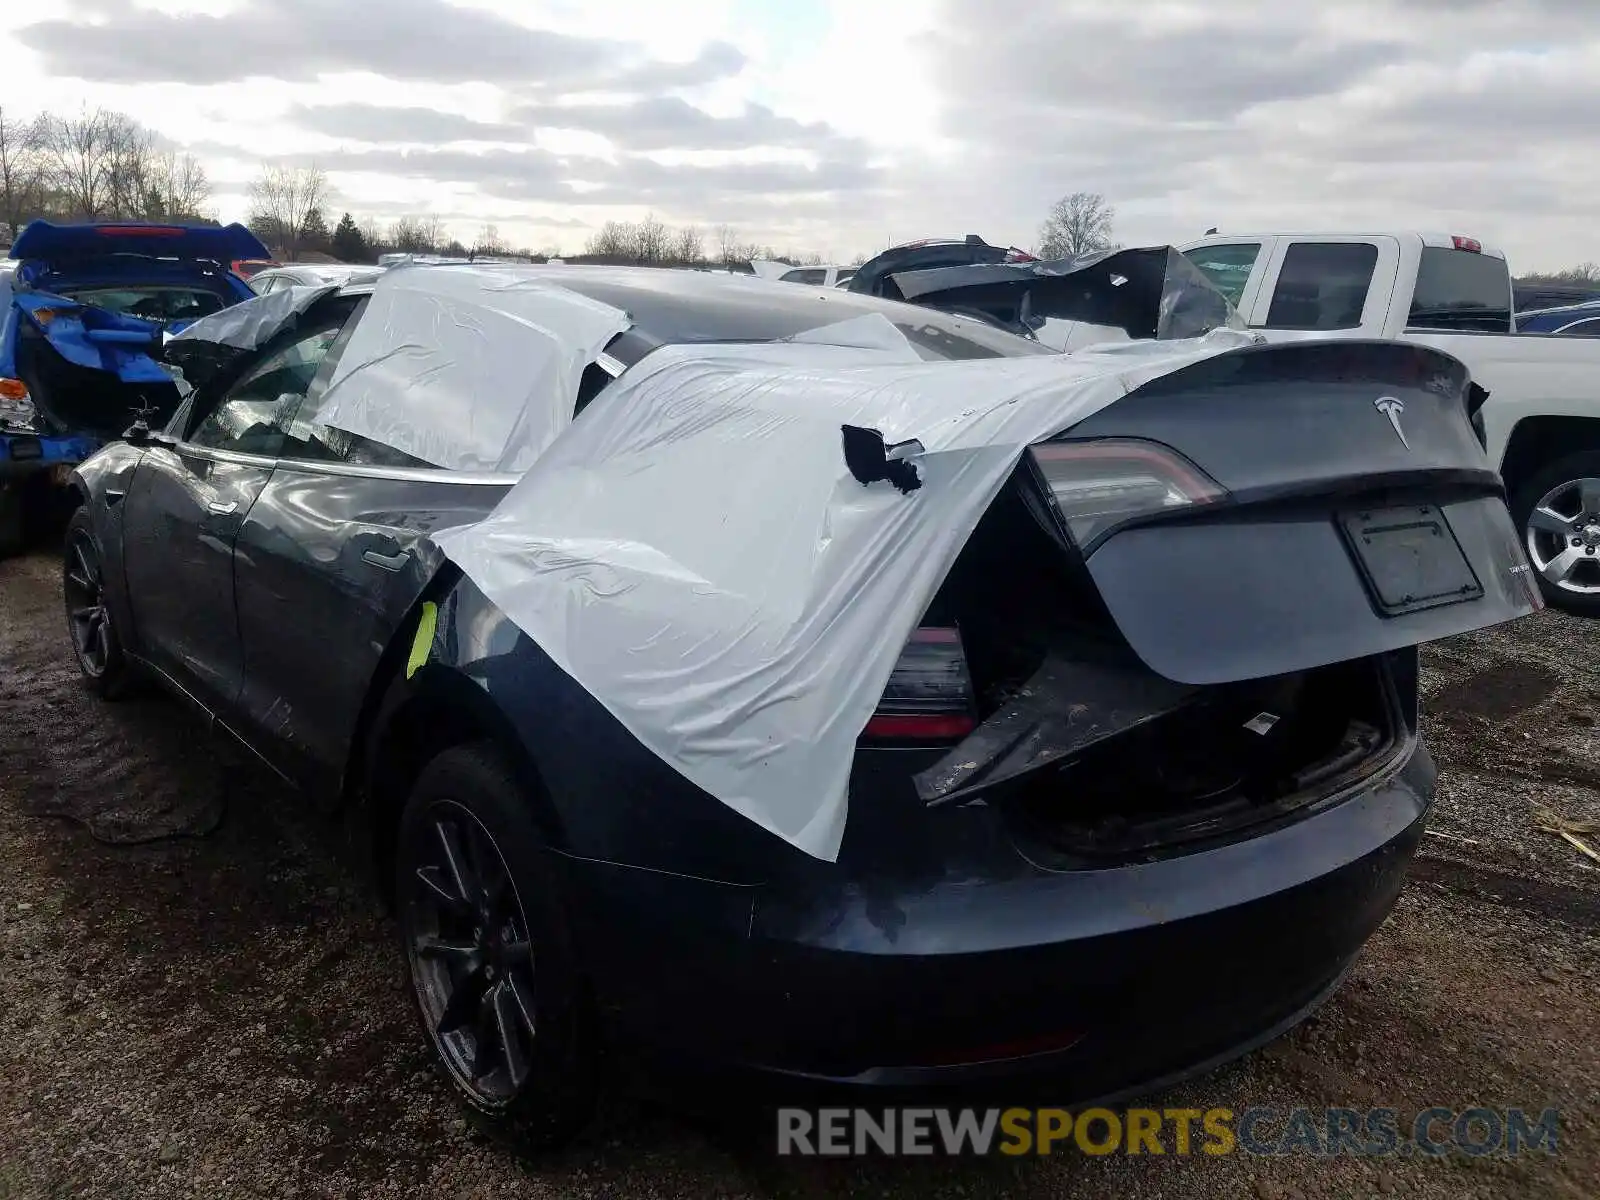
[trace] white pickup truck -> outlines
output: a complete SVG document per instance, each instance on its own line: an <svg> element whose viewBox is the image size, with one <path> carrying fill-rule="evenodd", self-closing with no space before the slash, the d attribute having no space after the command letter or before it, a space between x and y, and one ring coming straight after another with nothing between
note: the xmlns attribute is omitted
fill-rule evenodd
<svg viewBox="0 0 1600 1200"><path fill-rule="evenodd" d="M1600 616L1600 339L1516 333L1513 319L1511 274L1504 255L1469 238L1412 233L1295 234L1215 234L1180 248L1233 302L1249 326L1271 339L1312 336L1409 340L1436 347L1459 358L1489 395L1477 418L1487 452L1503 476L1511 509L1548 602L1571 612Z"/></svg>

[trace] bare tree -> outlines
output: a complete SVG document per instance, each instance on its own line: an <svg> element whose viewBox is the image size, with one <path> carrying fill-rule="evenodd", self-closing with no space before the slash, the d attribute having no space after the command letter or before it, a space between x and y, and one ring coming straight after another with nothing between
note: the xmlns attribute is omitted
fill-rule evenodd
<svg viewBox="0 0 1600 1200"><path fill-rule="evenodd" d="M691 264L703 262L705 258L703 239L699 229L691 225L680 230L673 242L670 258L682 263Z"/></svg>
<svg viewBox="0 0 1600 1200"><path fill-rule="evenodd" d="M608 221L588 240L585 253L592 256L622 259L632 257L636 248L637 239L633 226L622 222Z"/></svg>
<svg viewBox="0 0 1600 1200"><path fill-rule="evenodd" d="M250 227L281 248L288 259L294 261L300 248L311 213L322 208L329 195L325 173L313 163L302 167L279 163L263 165L260 176L250 185Z"/></svg>
<svg viewBox="0 0 1600 1200"><path fill-rule="evenodd" d="M158 156L152 133L126 114L107 111L101 120L104 155L105 205L110 215L132 218L164 216L155 165Z"/></svg>
<svg viewBox="0 0 1600 1200"><path fill-rule="evenodd" d="M507 246L500 234L497 225L490 223L484 225L470 250L474 257L485 256L504 256L507 252Z"/></svg>
<svg viewBox="0 0 1600 1200"><path fill-rule="evenodd" d="M186 152L169 151L157 157L153 166L153 185L161 199L162 212L154 215L163 215L172 218L202 218L211 197L211 186L204 168L194 156Z"/></svg>
<svg viewBox="0 0 1600 1200"><path fill-rule="evenodd" d="M99 108L92 111L84 109L75 117L48 116L41 119L42 146L46 168L66 210L65 215L94 219L104 216L108 205L109 137L107 114Z"/></svg>
<svg viewBox="0 0 1600 1200"><path fill-rule="evenodd" d="M668 258L671 247L671 234L665 225L653 214L649 214L636 227L635 255L641 263L654 264L663 262Z"/></svg>
<svg viewBox="0 0 1600 1200"><path fill-rule="evenodd" d="M410 216L401 216L393 222L390 232L390 241L396 250L405 253L419 253L427 250L426 235L419 220Z"/></svg>
<svg viewBox="0 0 1600 1200"><path fill-rule="evenodd" d="M1039 256L1046 259L1065 258L1110 247L1115 212L1100 193L1076 192L1063 197L1054 204L1041 228L1039 236Z"/></svg>
<svg viewBox="0 0 1600 1200"><path fill-rule="evenodd" d="M367 216L361 220L359 227L362 240L370 252L376 254L380 246L388 244L383 230L375 217Z"/></svg>
<svg viewBox="0 0 1600 1200"><path fill-rule="evenodd" d="M420 219L419 226L422 232L425 250L437 252L446 245L446 232L442 218L434 214L430 214Z"/></svg>
<svg viewBox="0 0 1600 1200"><path fill-rule="evenodd" d="M724 266L729 266L739 260L740 247L736 231L729 224L723 223L716 226L715 233L718 248L719 262Z"/></svg>
<svg viewBox="0 0 1600 1200"><path fill-rule="evenodd" d="M12 117L0 106L0 223L7 227L13 237L27 218L39 206L42 169L39 137L41 126L37 121L26 121Z"/></svg>
<svg viewBox="0 0 1600 1200"><path fill-rule="evenodd" d="M446 240L442 218L432 214L424 216L404 216L396 220L392 228L390 238L396 250L408 253L435 253Z"/></svg>

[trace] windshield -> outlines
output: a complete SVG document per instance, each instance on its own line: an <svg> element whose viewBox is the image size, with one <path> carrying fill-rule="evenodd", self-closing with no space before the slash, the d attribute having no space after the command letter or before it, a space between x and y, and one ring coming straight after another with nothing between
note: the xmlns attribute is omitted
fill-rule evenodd
<svg viewBox="0 0 1600 1200"><path fill-rule="evenodd" d="M1422 251L1416 287L1408 320L1409 327L1450 330L1508 332L1511 326L1511 287L1507 265L1503 259L1475 252L1426 246Z"/></svg>
<svg viewBox="0 0 1600 1200"><path fill-rule="evenodd" d="M180 286L135 285L97 288L63 289L58 293L68 298L114 313L165 323L177 320L193 320L216 313L224 307L222 299L214 293L204 289Z"/></svg>

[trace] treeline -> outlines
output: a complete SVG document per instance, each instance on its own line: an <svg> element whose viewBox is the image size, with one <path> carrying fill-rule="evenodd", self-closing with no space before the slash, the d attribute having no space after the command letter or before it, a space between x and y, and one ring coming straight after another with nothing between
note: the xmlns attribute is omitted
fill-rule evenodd
<svg viewBox="0 0 1600 1200"><path fill-rule="evenodd" d="M72 115L45 113L24 120L0 107L0 222L12 231L37 218L65 220L154 219L213 220L208 211L212 190L204 169L192 155L165 145L153 132L125 114L97 108Z"/></svg>
<svg viewBox="0 0 1600 1200"><path fill-rule="evenodd" d="M638 222L607 221L588 241L582 254L569 261L603 263L620 265L748 267L750 261L763 259L797 265L816 265L822 263L822 256L815 253L800 255L775 252L772 247L740 240L736 230L726 224L717 226L713 232L713 244L708 248L705 237L697 226L672 228L651 214Z"/></svg>
<svg viewBox="0 0 1600 1200"><path fill-rule="evenodd" d="M1529 274L1517 277L1515 282L1521 284L1550 284L1600 288L1600 263L1586 262L1576 266L1553 272Z"/></svg>
<svg viewBox="0 0 1600 1200"><path fill-rule="evenodd" d="M402 216L387 226L370 217L360 221L347 210L331 225L328 218L330 191L325 174L319 167L266 164L250 187L248 225L276 255L291 261L310 255L327 255L346 263L370 263L386 252L427 253L459 257L509 257L540 260L551 255L510 247L494 224L485 224L469 246L450 234L439 216Z"/></svg>

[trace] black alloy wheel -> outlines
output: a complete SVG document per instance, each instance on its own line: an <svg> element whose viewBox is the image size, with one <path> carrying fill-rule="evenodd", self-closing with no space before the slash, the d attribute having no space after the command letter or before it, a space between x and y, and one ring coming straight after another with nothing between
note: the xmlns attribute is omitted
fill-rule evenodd
<svg viewBox="0 0 1600 1200"><path fill-rule="evenodd" d="M448 799L431 803L426 818L432 844L419 845L409 883L407 937L418 1002L444 1064L467 1091L485 1107L505 1105L523 1091L531 1075L536 1029L534 1002L534 955L526 916L506 863L492 835L468 809Z"/></svg>
<svg viewBox="0 0 1600 1200"><path fill-rule="evenodd" d="M572 935L559 872L535 813L542 801L489 741L444 749L422 769L401 814L395 845L394 898L413 1000L438 1067L479 1129L520 1154L548 1150L568 1142L591 1119L598 1083L594 1006Z"/></svg>
<svg viewBox="0 0 1600 1200"><path fill-rule="evenodd" d="M102 561L86 510L80 508L69 521L63 560L63 594L69 634L76 662L92 690L105 697L115 695L126 672L125 660L106 596Z"/></svg>

